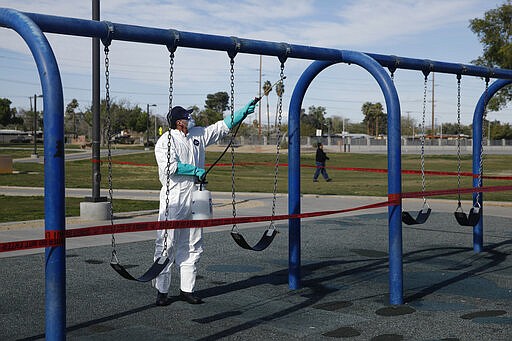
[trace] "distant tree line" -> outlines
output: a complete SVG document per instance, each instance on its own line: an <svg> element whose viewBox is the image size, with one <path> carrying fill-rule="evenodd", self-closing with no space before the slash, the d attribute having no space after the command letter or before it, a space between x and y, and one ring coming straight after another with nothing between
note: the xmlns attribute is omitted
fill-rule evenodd
<svg viewBox="0 0 512 341"><path fill-rule="evenodd" d="M302 136L315 136L318 129L322 130L322 134L340 134L344 131L375 136L387 134L387 116L381 103L366 102L361 106L362 122L355 123L336 115L329 116L325 107L321 106L310 106L307 111L303 108L300 115ZM168 127L164 119L151 114L149 118L148 113L137 105L133 106L126 100L118 101L113 100L111 104L111 121L113 134L117 134L124 130L130 133L146 133L149 127L151 139L154 135L155 118L157 127ZM204 126L217 122L230 114L229 105L229 95L225 92L218 92L206 96L204 108L193 107L193 116L197 125ZM92 125L92 113L90 107L82 112L78 100L74 99L66 105L64 116L65 134L75 137L79 135L85 135L89 139ZM11 102L8 98L0 98L0 129L15 129L29 131L33 129L34 112L29 110L10 108ZM483 125L486 138L490 135L486 129L491 128L490 138L494 140L503 139L512 139L512 128L510 124L495 120L491 122L485 120ZM456 123L443 123L433 135L455 135L459 132L468 136L472 136L472 125L461 125L460 130ZM417 135L421 133L421 127L414 119L404 116L401 123L402 135L407 136ZM260 129L258 119L251 122L243 122L239 132L239 136L258 136ZM106 141L106 102L101 100L100 119L104 141ZM273 128L267 115L267 124L263 129L269 136L275 134ZM38 128L43 130L43 112L38 110ZM287 132L287 125L284 121L280 129L282 133ZM426 128L426 134L432 135L431 128Z"/></svg>

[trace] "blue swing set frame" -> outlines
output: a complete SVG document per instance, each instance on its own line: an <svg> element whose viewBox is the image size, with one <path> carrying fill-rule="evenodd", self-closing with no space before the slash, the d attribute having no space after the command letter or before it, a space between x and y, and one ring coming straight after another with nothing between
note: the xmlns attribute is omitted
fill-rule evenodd
<svg viewBox="0 0 512 341"><path fill-rule="evenodd" d="M512 82L512 70L485 67L334 49L196 33L56 16L20 12L14 9L0 8L0 26L14 30L24 39L36 62L44 97L45 210L45 232L47 236L60 236L62 243L45 249L46 263L46 335L48 339L64 340L66 324L65 271L65 215L64 206L65 190L63 118L64 107L62 85L58 64L51 47L43 32L86 37L165 45L169 47L178 47L221 51L272 56L282 59L293 58L312 60L295 85L290 102L288 128L289 154L289 214L300 214L300 108L307 89L315 77L326 68L337 63L349 63L358 65L370 73L378 84L384 96L388 115L388 198L394 203L388 207L389 225L389 273L390 305L403 304L403 280L402 257L401 152L400 105L396 89L385 67L390 70L403 69L496 79L478 101L473 118L473 173L477 174L480 170L480 149L482 142L482 123L484 108L490 98L499 90ZM300 219L289 219L289 289L300 288L300 224ZM474 252L480 252L483 248L483 221L481 217L473 230ZM483 198L475 193L473 197L483 208ZM478 179L474 179L472 187L479 187Z"/></svg>

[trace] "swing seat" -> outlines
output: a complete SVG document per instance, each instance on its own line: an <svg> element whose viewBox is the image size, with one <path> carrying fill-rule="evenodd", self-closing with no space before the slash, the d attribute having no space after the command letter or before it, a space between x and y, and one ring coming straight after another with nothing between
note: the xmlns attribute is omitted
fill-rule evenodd
<svg viewBox="0 0 512 341"><path fill-rule="evenodd" d="M124 278L130 280L140 282L148 282L156 278L163 270L167 266L169 262L169 257L161 257L157 258L151 267L140 277L136 278L129 273L118 261L117 256L113 255L112 259L110 263L111 267L120 275Z"/></svg>
<svg viewBox="0 0 512 341"><path fill-rule="evenodd" d="M248 250L257 251L262 251L266 249L272 242L274 238L278 232L275 228L268 228L264 233L260 240L252 248L248 243L240 232L232 230L231 235L235 242L241 247Z"/></svg>
<svg viewBox="0 0 512 341"><path fill-rule="evenodd" d="M419 211L416 217L417 218L413 218L411 214L409 212L405 211L402 212L402 222L408 225L412 225L421 224L425 223L429 217L431 212L431 208L429 206L428 208L424 208Z"/></svg>
<svg viewBox="0 0 512 341"><path fill-rule="evenodd" d="M474 227L480 221L481 213L480 207L472 207L468 215L465 214L462 210L458 210L454 212L454 215L459 225L464 226L470 226Z"/></svg>

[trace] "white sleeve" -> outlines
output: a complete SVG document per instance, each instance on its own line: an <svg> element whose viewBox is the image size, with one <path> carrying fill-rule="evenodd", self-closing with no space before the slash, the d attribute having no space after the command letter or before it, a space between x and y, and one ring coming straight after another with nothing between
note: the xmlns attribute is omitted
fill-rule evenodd
<svg viewBox="0 0 512 341"><path fill-rule="evenodd" d="M229 129L226 124L223 120L219 121L206 127L205 130L204 135L205 143L205 147L212 144L217 142L218 140L224 136L229 133Z"/></svg>

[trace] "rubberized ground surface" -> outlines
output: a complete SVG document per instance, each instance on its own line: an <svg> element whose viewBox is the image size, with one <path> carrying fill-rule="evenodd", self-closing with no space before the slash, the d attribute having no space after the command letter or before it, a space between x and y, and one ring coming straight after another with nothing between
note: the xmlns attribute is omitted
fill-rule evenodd
<svg viewBox="0 0 512 341"><path fill-rule="evenodd" d="M405 304L401 306L388 306L387 216L385 212L302 221L302 288L294 291L288 289L288 232L285 222L279 223L280 233L270 248L262 252L245 251L235 245L227 231L208 231L205 235L206 246L199 268L198 293L206 303L192 306L176 299L170 306L158 307L154 305L156 294L150 283L140 284L121 279L109 266L110 244L74 248L67 251L67 339L74 340L326 340L340 338L351 340L512 340L512 224L510 218L485 216L485 251L478 254L473 253L471 228L458 227L452 213L434 212L425 225L403 226ZM0 258L1 269L0 340L35 340L44 338L44 253ZM141 274L152 260L153 240L142 240L118 245L118 253L122 263L136 274ZM255 242L266 226L243 230L248 240ZM175 270L170 295L178 295L178 276Z"/></svg>

